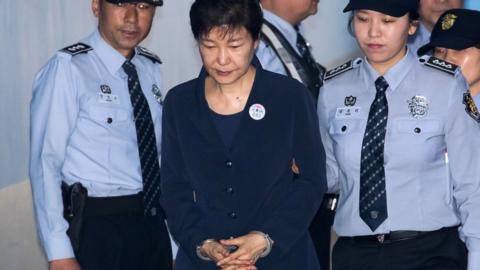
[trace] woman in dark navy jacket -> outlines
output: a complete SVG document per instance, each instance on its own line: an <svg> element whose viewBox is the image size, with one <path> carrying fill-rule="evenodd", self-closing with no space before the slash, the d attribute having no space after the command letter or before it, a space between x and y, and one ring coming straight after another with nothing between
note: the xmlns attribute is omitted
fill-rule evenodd
<svg viewBox="0 0 480 270"><path fill-rule="evenodd" d="M312 241L308 233L308 227L319 205L326 187L324 150L320 140L318 123L312 98L302 84L292 79L263 70L258 60L254 56L262 20L261 10L257 0L196 0L192 6L190 13L192 31L198 43L204 66L198 78L175 87L168 94L164 104L162 150L162 198L170 229L179 246L175 269L239 269L286 270L290 269L315 270L319 269ZM291 168L294 159L301 174L295 180Z"/></svg>

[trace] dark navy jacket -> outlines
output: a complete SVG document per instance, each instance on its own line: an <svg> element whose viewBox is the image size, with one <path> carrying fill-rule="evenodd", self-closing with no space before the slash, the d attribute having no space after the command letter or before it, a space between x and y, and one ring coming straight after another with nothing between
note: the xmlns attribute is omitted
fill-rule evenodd
<svg viewBox="0 0 480 270"><path fill-rule="evenodd" d="M175 269L179 270L208 269L220 269L212 262L204 262L196 256L196 245L207 239L224 239L243 235L255 229L269 234L275 243L269 256L260 259L256 265L260 270L319 270L313 244L308 233L308 227L319 206L326 188L325 155L319 134L318 121L313 101L307 89L295 80L263 70L256 57L253 62L257 70L252 90L231 147L225 146L215 126L204 94L205 70L195 79L173 88L167 96L164 105L162 133L162 201L173 237L180 244ZM252 104L262 104L267 112L262 120L251 119L249 109ZM294 158L300 170L300 176L295 180L291 169L291 163Z"/></svg>

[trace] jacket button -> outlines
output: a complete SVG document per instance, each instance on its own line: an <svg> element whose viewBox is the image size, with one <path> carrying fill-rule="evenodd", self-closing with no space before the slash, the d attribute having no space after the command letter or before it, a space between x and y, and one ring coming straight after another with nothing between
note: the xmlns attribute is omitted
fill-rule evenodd
<svg viewBox="0 0 480 270"><path fill-rule="evenodd" d="M231 212L230 214L229 212L229 217L233 219L236 219L237 218L237 214L235 212Z"/></svg>
<svg viewBox="0 0 480 270"><path fill-rule="evenodd" d="M233 162L229 160L228 159L225 163L225 165L227 168L231 168L233 166Z"/></svg>
<svg viewBox="0 0 480 270"><path fill-rule="evenodd" d="M230 194L233 194L234 190L232 187L229 187L225 189L226 192Z"/></svg>

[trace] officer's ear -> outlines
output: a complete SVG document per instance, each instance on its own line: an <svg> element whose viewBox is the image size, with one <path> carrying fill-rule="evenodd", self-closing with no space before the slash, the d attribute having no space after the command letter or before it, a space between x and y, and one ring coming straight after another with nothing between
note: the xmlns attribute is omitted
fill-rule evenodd
<svg viewBox="0 0 480 270"><path fill-rule="evenodd" d="M98 18L100 13L101 7L101 3L104 0L92 0L92 4L91 5L92 11L94 15L94 16Z"/></svg>
<svg viewBox="0 0 480 270"><path fill-rule="evenodd" d="M409 25L408 34L411 36L415 34L418 28L419 24L419 20L410 19Z"/></svg>

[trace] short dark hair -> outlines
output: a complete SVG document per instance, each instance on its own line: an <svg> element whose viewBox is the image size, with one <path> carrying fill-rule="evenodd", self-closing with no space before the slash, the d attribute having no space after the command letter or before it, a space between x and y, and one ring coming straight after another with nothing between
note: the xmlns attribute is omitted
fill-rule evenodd
<svg viewBox="0 0 480 270"><path fill-rule="evenodd" d="M245 27L253 39L258 40L263 21L263 14L258 0L195 0L190 9L190 22L192 31L194 38L198 40L206 35L215 27L222 26L226 26L225 34L231 32L238 28Z"/></svg>

